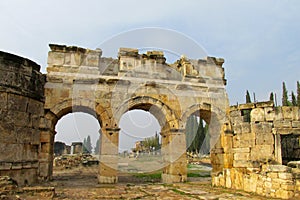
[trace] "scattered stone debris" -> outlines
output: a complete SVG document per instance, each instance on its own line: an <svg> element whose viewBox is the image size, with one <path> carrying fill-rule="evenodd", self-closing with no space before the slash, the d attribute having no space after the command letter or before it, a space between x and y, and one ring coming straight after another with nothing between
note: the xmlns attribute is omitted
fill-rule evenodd
<svg viewBox="0 0 300 200"><path fill-rule="evenodd" d="M0 192L1 198L0 199L4 199L2 197L3 197L8 194L11 194L18 189L18 187L17 182L10 177L8 176L0 176Z"/></svg>
<svg viewBox="0 0 300 200"><path fill-rule="evenodd" d="M45 187L37 186L35 187L24 187L22 190L23 193L28 194L32 196L37 196L37 195L41 197L47 199L45 198L49 199L53 198L55 195L55 188L53 187Z"/></svg>
<svg viewBox="0 0 300 200"><path fill-rule="evenodd" d="M73 167L77 167L81 165L84 166L98 165L99 163L98 159L94 156L89 154L77 154L73 155L64 155L57 157L54 158L54 166L57 167L62 167L66 169L72 168Z"/></svg>
<svg viewBox="0 0 300 200"><path fill-rule="evenodd" d="M300 161L291 161L287 163L287 165L288 167L300 169Z"/></svg>

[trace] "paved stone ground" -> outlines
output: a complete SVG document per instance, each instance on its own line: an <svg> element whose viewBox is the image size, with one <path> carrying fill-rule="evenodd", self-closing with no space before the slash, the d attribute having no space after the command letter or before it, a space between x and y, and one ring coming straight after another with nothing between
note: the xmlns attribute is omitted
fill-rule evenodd
<svg viewBox="0 0 300 200"><path fill-rule="evenodd" d="M95 175L96 169L91 169L79 168L77 169L56 171L55 176L53 181L44 184L41 188L38 189L26 190L34 192L25 192L8 196L2 199L24 199L28 200L41 199L53 199L58 200L63 199L67 200L80 199L140 199L151 200L170 199L183 200L187 199L214 200L233 200L231 199L240 200L264 200L271 199L240 191L211 187L210 181L210 177L203 178L199 177L195 178L190 178L187 183L167 184L158 183L158 180L153 180L149 182L145 183L143 179L121 174L120 183L111 185L109 184L98 184ZM55 196L51 191L51 187L55 189ZM48 192L46 188L50 188Z"/></svg>

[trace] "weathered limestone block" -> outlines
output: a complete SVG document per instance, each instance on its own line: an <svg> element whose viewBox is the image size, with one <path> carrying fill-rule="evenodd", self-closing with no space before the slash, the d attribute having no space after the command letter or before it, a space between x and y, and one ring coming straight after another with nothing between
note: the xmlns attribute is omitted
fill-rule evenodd
<svg viewBox="0 0 300 200"><path fill-rule="evenodd" d="M29 113L16 111L11 110L10 112L9 110L7 117L9 117L13 122L16 126L24 127L29 126L30 126L30 120Z"/></svg>
<svg viewBox="0 0 300 200"><path fill-rule="evenodd" d="M299 192L300 190L300 180L298 179L296 180L295 191Z"/></svg>
<svg viewBox="0 0 300 200"><path fill-rule="evenodd" d="M292 120L287 119L285 120L275 120L274 123L274 127L277 128L292 128Z"/></svg>
<svg viewBox="0 0 300 200"><path fill-rule="evenodd" d="M220 176L212 176L212 186L218 187L222 186L220 184L219 177Z"/></svg>
<svg viewBox="0 0 300 200"><path fill-rule="evenodd" d="M300 128L300 121L292 121L292 128Z"/></svg>
<svg viewBox="0 0 300 200"><path fill-rule="evenodd" d="M262 171L267 172L286 172L290 173L291 172L291 168L284 165L272 165L268 164L270 165L262 165Z"/></svg>
<svg viewBox="0 0 300 200"><path fill-rule="evenodd" d="M281 186L280 181L277 181L280 179L276 178L272 178L272 185L271 189L272 189L276 191L279 189L280 189Z"/></svg>
<svg viewBox="0 0 300 200"><path fill-rule="evenodd" d="M265 160L265 161L269 159L272 159L274 157L273 152L273 146L269 145L257 145L251 148L251 154L250 159L253 160Z"/></svg>
<svg viewBox="0 0 300 200"><path fill-rule="evenodd" d="M275 115L275 113L274 108L270 107L266 107L264 108L265 114L264 112L266 121L270 122L273 121L274 121Z"/></svg>
<svg viewBox="0 0 300 200"><path fill-rule="evenodd" d="M242 132L242 128L241 123L237 123L232 126L234 134L241 134Z"/></svg>
<svg viewBox="0 0 300 200"><path fill-rule="evenodd" d="M227 188L231 188L232 187L232 183L230 173L230 171L232 170L228 169L225 168L223 172L225 181L225 185L223 185Z"/></svg>
<svg viewBox="0 0 300 200"><path fill-rule="evenodd" d="M265 113L263 108L255 108L253 109L252 109L250 114L251 118L251 122L261 122L265 121Z"/></svg>
<svg viewBox="0 0 300 200"><path fill-rule="evenodd" d="M50 65L55 65L59 66L64 64L65 60L65 54L61 52L56 52L50 51L48 54L48 59L47 63Z"/></svg>
<svg viewBox="0 0 300 200"><path fill-rule="evenodd" d="M7 110L7 93L5 92L0 92L0 110Z"/></svg>
<svg viewBox="0 0 300 200"><path fill-rule="evenodd" d="M45 180L50 180L52 177L52 171L51 173L53 165L54 164L52 164L53 160L51 160L52 162L49 162L45 161L46 162L41 161L39 162L38 175L40 179ZM50 163L51 165L48 164Z"/></svg>
<svg viewBox="0 0 300 200"><path fill-rule="evenodd" d="M279 188L276 192L275 191L276 195L277 198L288 199L294 196L294 192L292 191L288 191L280 188L280 190Z"/></svg>
<svg viewBox="0 0 300 200"><path fill-rule="evenodd" d="M294 118L293 115L293 107L289 106L282 106L281 110L282 109L283 118L286 120L292 120Z"/></svg>
<svg viewBox="0 0 300 200"><path fill-rule="evenodd" d="M272 123L266 122L261 122L259 123L251 123L252 130L255 134L256 142L255 140L256 145L270 145L274 144L274 137L272 133Z"/></svg>
<svg viewBox="0 0 300 200"><path fill-rule="evenodd" d="M244 178L245 169L239 168L232 168L231 170L230 177L231 175L232 184L232 188L235 189L244 189L244 180L243 176Z"/></svg>
<svg viewBox="0 0 300 200"><path fill-rule="evenodd" d="M99 165L99 173L101 177L105 176L110 177L117 176L117 172L118 166L117 162L111 163L104 163L100 162Z"/></svg>
<svg viewBox="0 0 300 200"><path fill-rule="evenodd" d="M241 122L242 133L251 133L251 127L250 123L246 122L242 123Z"/></svg>
<svg viewBox="0 0 300 200"><path fill-rule="evenodd" d="M294 179L293 178L293 177L292 173L281 172L279 173L278 174L279 179L290 180Z"/></svg>
<svg viewBox="0 0 300 200"><path fill-rule="evenodd" d="M257 186L257 184L258 174L253 173L249 175L247 174L244 175L244 180L243 184L244 186L244 190L248 192L256 192Z"/></svg>
<svg viewBox="0 0 300 200"><path fill-rule="evenodd" d="M250 153L234 153L234 159L235 161L239 160L243 160L248 161L250 157Z"/></svg>
<svg viewBox="0 0 300 200"><path fill-rule="evenodd" d="M282 107L275 107L274 109L275 113L274 117L274 121L277 120L283 120L284 119L282 109Z"/></svg>
<svg viewBox="0 0 300 200"><path fill-rule="evenodd" d="M272 179L277 179L278 177L278 172L274 172L272 171L267 173L267 177L271 178Z"/></svg>
<svg viewBox="0 0 300 200"><path fill-rule="evenodd" d="M271 133L257 133L256 136L256 145L273 145L274 143L274 135Z"/></svg>
<svg viewBox="0 0 300 200"><path fill-rule="evenodd" d="M8 109L13 111L26 112L27 107L28 103L28 99L27 97L13 94L8 94Z"/></svg>
<svg viewBox="0 0 300 200"><path fill-rule="evenodd" d="M233 166L234 154L230 153L225 153L224 155L223 153L224 164L223 162L224 168L232 168Z"/></svg>
<svg viewBox="0 0 300 200"><path fill-rule="evenodd" d="M232 148L231 151L233 153L250 153L250 148L249 147L245 147L243 148Z"/></svg>
<svg viewBox="0 0 300 200"><path fill-rule="evenodd" d="M272 133L272 123L266 122L262 122L258 123L251 123L251 127L252 131L253 132L257 134L258 133Z"/></svg>
<svg viewBox="0 0 300 200"><path fill-rule="evenodd" d="M222 170L224 166L224 151L223 153L217 152L211 152L211 163L213 167L212 171L213 173L222 171Z"/></svg>
<svg viewBox="0 0 300 200"><path fill-rule="evenodd" d="M247 133L243 134L240 134L233 137L233 147L236 148L246 148L251 147L255 145L255 134L253 133Z"/></svg>
<svg viewBox="0 0 300 200"><path fill-rule="evenodd" d="M238 168L246 168L250 166L250 164L248 160L233 160L233 167Z"/></svg>
<svg viewBox="0 0 300 200"><path fill-rule="evenodd" d="M240 124L244 122L244 117L243 117L241 112L243 111L238 110L234 110L230 112L230 120L233 127L232 127L236 135L237 134L241 133L242 129L241 131L241 126Z"/></svg>
<svg viewBox="0 0 300 200"><path fill-rule="evenodd" d="M295 106L293 106L292 111L292 116L293 114L292 119L295 120L300 120L300 114L299 116L300 111L299 107Z"/></svg>
<svg viewBox="0 0 300 200"><path fill-rule="evenodd" d="M221 144L224 148L223 147L224 151L225 152L229 152L233 146L232 137L233 137L232 135L222 134L221 137Z"/></svg>

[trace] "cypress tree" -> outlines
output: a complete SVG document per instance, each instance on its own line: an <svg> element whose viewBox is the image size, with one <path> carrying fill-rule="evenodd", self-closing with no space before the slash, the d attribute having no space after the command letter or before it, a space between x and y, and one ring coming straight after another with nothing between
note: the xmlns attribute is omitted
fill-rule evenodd
<svg viewBox="0 0 300 200"><path fill-rule="evenodd" d="M297 83L297 106L300 107L300 84L298 80Z"/></svg>
<svg viewBox="0 0 300 200"><path fill-rule="evenodd" d="M297 104L296 95L295 97L293 90L292 93L292 106L297 106Z"/></svg>
<svg viewBox="0 0 300 200"><path fill-rule="evenodd" d="M192 131L192 116L191 116L187 119L186 126L186 149L189 151L191 151L193 138Z"/></svg>
<svg viewBox="0 0 300 200"><path fill-rule="evenodd" d="M198 145L197 143L198 148L198 152L202 154L204 154L205 137L205 132L204 128L203 121L201 118L199 124L198 128L197 133L199 139L198 140Z"/></svg>
<svg viewBox="0 0 300 200"><path fill-rule="evenodd" d="M288 100L288 93L286 87L285 82L283 82L283 86L282 97L282 106L288 106L289 105Z"/></svg>
<svg viewBox="0 0 300 200"><path fill-rule="evenodd" d="M100 140L98 139L96 143L96 145L94 149L96 155L99 155L100 151Z"/></svg>
<svg viewBox="0 0 300 200"><path fill-rule="evenodd" d="M251 103L251 99L248 89L246 92L246 103Z"/></svg>
<svg viewBox="0 0 300 200"><path fill-rule="evenodd" d="M83 145L83 153L88 153L86 146L87 142L86 144L86 138L84 138Z"/></svg>
<svg viewBox="0 0 300 200"><path fill-rule="evenodd" d="M188 119L187 121L186 130L186 147L188 151L192 152L196 152L197 150L197 145L198 141L197 132L198 126L197 117L195 115L191 115Z"/></svg>
<svg viewBox="0 0 300 200"><path fill-rule="evenodd" d="M89 134L86 140L86 148L88 152L88 153L92 153L92 147L90 135Z"/></svg>
<svg viewBox="0 0 300 200"><path fill-rule="evenodd" d="M192 131L193 141L191 147L192 145L192 149L190 149L194 152L197 152L197 145L199 142L199 138L197 137L197 133L198 125L197 118L194 114L192 117Z"/></svg>
<svg viewBox="0 0 300 200"><path fill-rule="evenodd" d="M210 152L210 139L209 128L208 124L205 124L204 130L205 138L203 150L205 151L202 153L206 154L209 154Z"/></svg>
<svg viewBox="0 0 300 200"><path fill-rule="evenodd" d="M274 102L274 93L272 91L270 94L269 100L273 102Z"/></svg>

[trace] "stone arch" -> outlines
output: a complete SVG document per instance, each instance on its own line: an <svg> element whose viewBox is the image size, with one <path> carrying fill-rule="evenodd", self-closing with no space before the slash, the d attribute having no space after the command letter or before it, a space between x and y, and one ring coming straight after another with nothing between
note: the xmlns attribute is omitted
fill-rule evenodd
<svg viewBox="0 0 300 200"><path fill-rule="evenodd" d="M82 112L90 114L96 118L99 122L101 126L102 124L103 119L101 119L101 115L97 113L96 108L95 102L90 100L85 99L81 99L77 98L78 99L66 99L56 104L51 108L49 110L52 114L56 116L57 119L59 119L63 116L69 113L78 112ZM107 114L104 112L100 114Z"/></svg>
<svg viewBox="0 0 300 200"><path fill-rule="evenodd" d="M187 110L183 113L181 118L180 121L181 122L180 125L181 128L185 128L185 123L186 125L187 120L191 115L196 114L200 117L205 120L206 123L210 123L211 119L211 105L209 104L195 104L187 108Z"/></svg>
<svg viewBox="0 0 300 200"><path fill-rule="evenodd" d="M116 110L114 114L114 117L118 123L122 115L128 111L135 109L139 109L143 110L148 111L156 117L163 130L164 127L169 128L177 129L179 128L178 117L174 111L165 103L159 99L151 97L152 96L135 96L122 103Z"/></svg>

